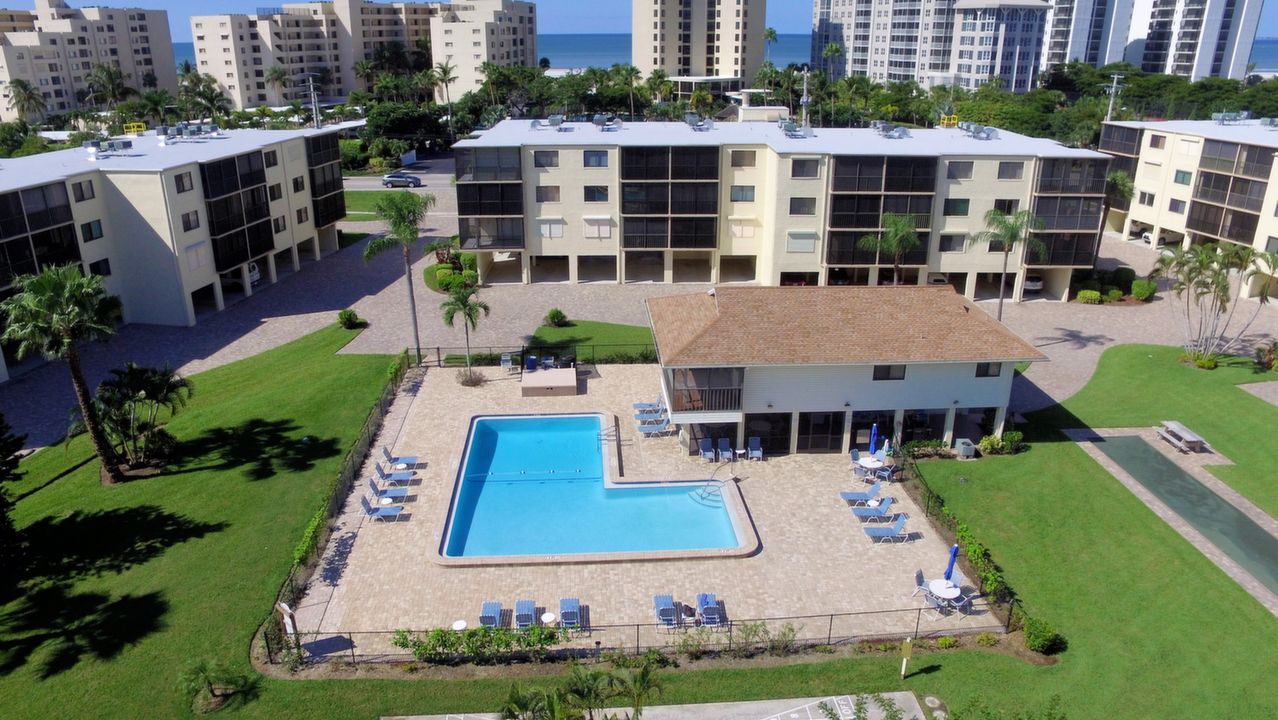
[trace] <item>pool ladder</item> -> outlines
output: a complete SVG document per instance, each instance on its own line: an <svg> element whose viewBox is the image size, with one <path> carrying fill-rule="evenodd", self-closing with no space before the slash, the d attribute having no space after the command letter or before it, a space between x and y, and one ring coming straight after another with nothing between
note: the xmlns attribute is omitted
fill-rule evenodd
<svg viewBox="0 0 1278 720"><path fill-rule="evenodd" d="M708 480L707 483L689 494L693 501L706 506L722 506L724 503L722 492L724 481L720 480Z"/></svg>

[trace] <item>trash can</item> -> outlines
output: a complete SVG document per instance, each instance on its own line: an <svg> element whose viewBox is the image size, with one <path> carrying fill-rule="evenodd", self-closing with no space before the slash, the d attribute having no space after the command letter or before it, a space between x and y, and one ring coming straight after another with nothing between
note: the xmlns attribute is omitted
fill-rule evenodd
<svg viewBox="0 0 1278 720"><path fill-rule="evenodd" d="M976 454L976 445L970 439L960 438L955 441L955 450L956 456L960 459L973 459Z"/></svg>

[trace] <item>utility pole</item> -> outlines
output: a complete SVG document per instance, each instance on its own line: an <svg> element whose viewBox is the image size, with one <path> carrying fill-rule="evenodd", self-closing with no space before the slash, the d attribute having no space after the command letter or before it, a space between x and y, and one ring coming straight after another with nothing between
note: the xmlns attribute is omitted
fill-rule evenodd
<svg viewBox="0 0 1278 720"><path fill-rule="evenodd" d="M309 72L305 74L308 84L308 90L312 108L313 124L316 129L322 128L322 123L320 109L318 102L318 98L314 83L316 73Z"/></svg>
<svg viewBox="0 0 1278 720"><path fill-rule="evenodd" d="M1108 107L1106 117L1106 122L1111 121L1115 102L1118 92L1122 86L1118 83L1124 76L1116 73L1111 75L1111 83L1108 90L1109 98Z"/></svg>
<svg viewBox="0 0 1278 720"><path fill-rule="evenodd" d="M800 101L802 109L801 127L805 128L809 128L809 106L811 102L811 98L808 91L809 68L805 67L803 73L803 94Z"/></svg>

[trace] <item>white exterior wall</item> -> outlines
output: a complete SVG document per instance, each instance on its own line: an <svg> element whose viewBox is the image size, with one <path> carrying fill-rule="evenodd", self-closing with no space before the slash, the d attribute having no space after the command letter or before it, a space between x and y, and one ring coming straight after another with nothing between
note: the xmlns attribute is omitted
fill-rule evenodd
<svg viewBox="0 0 1278 720"><path fill-rule="evenodd" d="M770 170L777 181L767 200L770 206L772 232L767 236L765 246L771 250L772 266L768 275L757 275L763 285L778 285L782 272L821 272L825 255L825 222L829 212L829 179L832 161L829 156L817 153L807 154L779 154L768 152L772 157ZM792 161L796 159L818 159L820 172L816 178L792 178ZM789 235L796 233L814 233L817 239L813 252L790 252ZM816 213L811 216L795 216L790 214L790 199L816 197Z"/></svg>
<svg viewBox="0 0 1278 720"><path fill-rule="evenodd" d="M741 409L746 413L833 411L861 411L911 409L945 410L949 408L1006 407L1009 400L1014 369L1013 363L1004 362L1000 377L975 378L976 363L928 364L909 364L904 381L873 381L873 366L834 366L750 367L746 368Z"/></svg>
<svg viewBox="0 0 1278 720"><path fill-rule="evenodd" d="M680 42L680 0L632 0L632 63L646 77L658 68L671 76L753 78L762 64L765 54L763 35L766 25L766 0L692 0L689 4L690 18L686 32L690 37L687 44ZM715 14L714 42L709 41L707 26L708 13ZM707 63L707 47L713 44L716 49L711 65ZM682 53L680 47L688 46L688 53Z"/></svg>

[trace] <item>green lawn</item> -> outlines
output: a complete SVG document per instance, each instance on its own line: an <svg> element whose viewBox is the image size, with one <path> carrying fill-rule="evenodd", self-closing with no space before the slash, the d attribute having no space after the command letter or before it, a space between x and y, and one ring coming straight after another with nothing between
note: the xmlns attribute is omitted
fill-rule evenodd
<svg viewBox="0 0 1278 720"><path fill-rule="evenodd" d="M360 242L369 236L370 233L356 232L339 231L339 249L343 249L352 245Z"/></svg>
<svg viewBox="0 0 1278 720"><path fill-rule="evenodd" d="M546 345L575 344L617 345L651 345L653 341L651 330L646 326L639 326L582 320L573 320L569 318L569 325L562 327L539 326L534 333L534 338L538 343Z"/></svg>
<svg viewBox="0 0 1278 720"><path fill-rule="evenodd" d="M366 191L348 190L344 192L347 214L351 220L372 220L376 219L375 207L378 199L384 194L380 191Z"/></svg>

